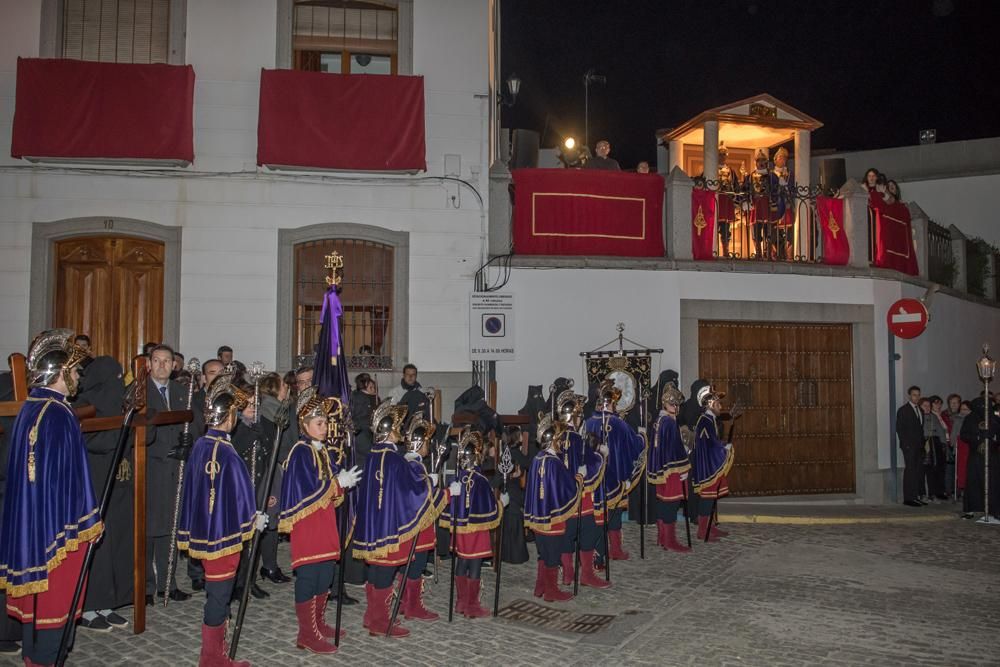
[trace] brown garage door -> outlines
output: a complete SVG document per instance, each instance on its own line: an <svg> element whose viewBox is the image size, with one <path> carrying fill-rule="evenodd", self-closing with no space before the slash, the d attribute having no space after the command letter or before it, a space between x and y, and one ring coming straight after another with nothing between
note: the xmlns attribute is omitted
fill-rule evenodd
<svg viewBox="0 0 1000 667"><path fill-rule="evenodd" d="M735 433L736 462L729 481L734 495L756 495L844 493L855 492L854 435L852 400L852 337L849 324L804 324L760 322L699 321L699 377L706 378L728 394L724 402L727 407L737 404L745 410Z"/></svg>

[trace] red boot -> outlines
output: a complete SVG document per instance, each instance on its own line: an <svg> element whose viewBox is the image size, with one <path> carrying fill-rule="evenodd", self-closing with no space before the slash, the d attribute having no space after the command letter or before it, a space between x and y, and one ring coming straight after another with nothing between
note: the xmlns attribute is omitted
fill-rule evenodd
<svg viewBox="0 0 1000 667"><path fill-rule="evenodd" d="M559 568L555 567L545 567L545 575L544 582L545 584L544 597L545 602L565 601L573 598L572 593L563 591L559 588L558 579Z"/></svg>
<svg viewBox="0 0 1000 667"><path fill-rule="evenodd" d="M664 548L670 551L682 553L691 551L690 547L683 545L677 540L676 533L676 523L663 524L664 530Z"/></svg>
<svg viewBox="0 0 1000 667"><path fill-rule="evenodd" d="M407 619L432 621L438 619L439 615L426 609L422 600L422 588L423 578L408 580L402 603L403 616Z"/></svg>
<svg viewBox="0 0 1000 667"><path fill-rule="evenodd" d="M613 560L630 560L630 555L622 549L622 535L621 530L616 530L612 531L609 531L610 555Z"/></svg>
<svg viewBox="0 0 1000 667"><path fill-rule="evenodd" d="M665 541L665 523L661 520L657 520L657 545L666 548Z"/></svg>
<svg viewBox="0 0 1000 667"><path fill-rule="evenodd" d="M393 595L393 586L382 589L372 588L371 599L369 607L369 623L368 628L371 636L385 636L390 620L390 601ZM390 637L398 638L407 636L411 633L397 622L389 633Z"/></svg>
<svg viewBox="0 0 1000 667"><path fill-rule="evenodd" d="M202 644L198 667L250 667L250 663L243 661L234 661L229 658L225 638L227 625L223 624L215 627L202 624ZM39 664L25 659L26 667Z"/></svg>
<svg viewBox="0 0 1000 667"><path fill-rule="evenodd" d="M611 583L603 578L597 576L594 570L594 550L581 551L580 580L581 585L602 589L610 587Z"/></svg>
<svg viewBox="0 0 1000 667"><path fill-rule="evenodd" d="M722 538L729 536L729 532L724 530L720 528L717 521L713 524L712 533L716 536Z"/></svg>
<svg viewBox="0 0 1000 667"><path fill-rule="evenodd" d="M698 527L697 538L702 541L705 541L706 533L709 533L708 542L718 542L718 537L713 527L710 533L708 531L710 518L706 516L698 516Z"/></svg>
<svg viewBox="0 0 1000 667"><path fill-rule="evenodd" d="M490 616L491 612L481 606L480 596L481 588L481 580L468 578L466 581L466 606L464 611L464 615L469 618L480 618Z"/></svg>
<svg viewBox="0 0 1000 667"><path fill-rule="evenodd" d="M318 629L316 621L317 614L315 597L305 602L296 604L296 614L298 622L298 634L296 640L297 648L304 649L317 654L331 654L336 652L338 648L326 641Z"/></svg>
<svg viewBox="0 0 1000 667"><path fill-rule="evenodd" d="M537 563L536 581L533 593L534 597L542 598L544 594L545 584L544 580L545 576L545 566L543 560L539 559Z"/></svg>
<svg viewBox="0 0 1000 667"><path fill-rule="evenodd" d="M570 585L574 583L575 573L575 550L574 552L564 553L561 554L562 577L562 585Z"/></svg>
<svg viewBox="0 0 1000 667"><path fill-rule="evenodd" d="M366 607L363 617L363 626L366 630L370 627L371 619L371 613L374 608L374 598L373 593L375 589L371 583L366 582L365 585Z"/></svg>
<svg viewBox="0 0 1000 667"><path fill-rule="evenodd" d="M465 614L467 603L467 593L469 578L462 576L456 576L457 601L455 607L455 614Z"/></svg>
<svg viewBox="0 0 1000 667"><path fill-rule="evenodd" d="M325 623L325 612L328 605L327 595L325 593L316 597L316 624L320 633L324 638L333 639L336 635L336 629ZM345 630L340 630L340 640L345 637Z"/></svg>

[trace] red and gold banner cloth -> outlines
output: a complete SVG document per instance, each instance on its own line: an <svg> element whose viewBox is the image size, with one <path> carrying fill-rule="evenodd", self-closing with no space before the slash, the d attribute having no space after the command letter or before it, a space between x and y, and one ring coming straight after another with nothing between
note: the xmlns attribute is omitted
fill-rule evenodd
<svg viewBox="0 0 1000 667"><path fill-rule="evenodd" d="M823 263L831 265L846 265L850 257L850 248L844 224L844 199L821 196L817 196L816 200L817 222L821 230L823 246Z"/></svg>
<svg viewBox="0 0 1000 667"><path fill-rule="evenodd" d="M638 174L591 170L549 169L520 169L513 172L515 192L514 225L514 249L517 254L549 255L661 257L665 254L662 230L663 178L656 174Z"/></svg>
<svg viewBox="0 0 1000 667"><path fill-rule="evenodd" d="M871 192L869 208L874 212L873 221L876 231L876 248L874 264L879 267L893 269L911 275L918 275L919 271L912 234L911 219L907 205L899 202L891 204L885 202L880 193Z"/></svg>
<svg viewBox="0 0 1000 667"><path fill-rule="evenodd" d="M691 208L692 222L691 234L692 242L692 255L694 260L708 260L715 259L714 249L716 234L716 199L714 191L697 187L692 190Z"/></svg>

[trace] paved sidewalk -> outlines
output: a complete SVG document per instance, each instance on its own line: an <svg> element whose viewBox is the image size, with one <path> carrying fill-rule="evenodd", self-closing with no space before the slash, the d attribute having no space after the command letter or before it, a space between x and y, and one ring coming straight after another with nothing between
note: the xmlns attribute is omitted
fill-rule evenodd
<svg viewBox="0 0 1000 667"><path fill-rule="evenodd" d="M1000 529L949 518L945 508L934 507L925 516L941 516L941 520L899 523L824 525L727 524L732 536L715 545L696 544L693 554L668 554L654 545L655 531L648 531L647 560L638 560L638 529L627 524L625 541L633 560L613 563L614 587L603 592L584 588L578 599L548 606L581 614L609 614L615 617L606 629L591 635L571 634L516 622L490 619L405 623L414 633L404 641L370 637L360 628L361 606L344 608L347 636L337 657L312 656L296 649L291 585L264 585L273 597L263 602L251 600L239 655L257 666L329 665L342 659L356 665L763 665L997 665L1000 660ZM70 664L97 667L108 665L195 665L198 658L201 597L150 610L147 632L139 637L123 631L102 634L81 630ZM503 605L518 599L531 601L534 563L504 567ZM427 583L429 608L445 612L448 592L447 566L438 585ZM840 514L864 518L870 514L895 515L897 510L841 507ZM492 570L484 570L483 601L492 601ZM749 511L728 500L722 516ZM283 543L279 556L287 563L288 545Z"/></svg>

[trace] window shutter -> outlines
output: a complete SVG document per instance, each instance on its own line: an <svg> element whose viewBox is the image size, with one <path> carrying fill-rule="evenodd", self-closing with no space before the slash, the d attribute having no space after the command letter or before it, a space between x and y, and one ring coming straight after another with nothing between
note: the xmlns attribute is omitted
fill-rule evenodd
<svg viewBox="0 0 1000 667"><path fill-rule="evenodd" d="M64 0L63 23L63 57L94 61L136 63L168 63L169 49L170 0Z"/></svg>

